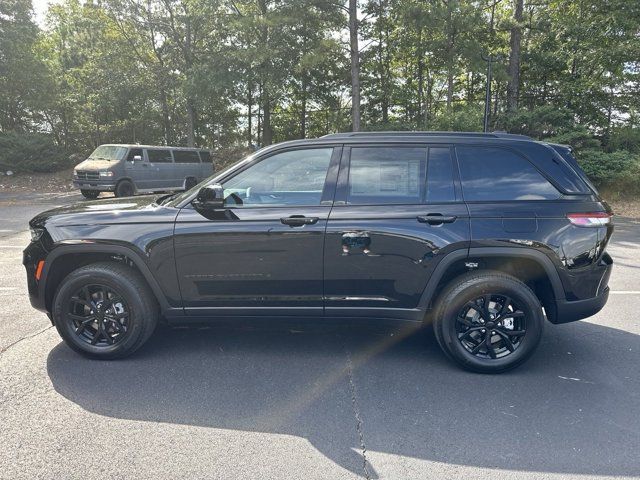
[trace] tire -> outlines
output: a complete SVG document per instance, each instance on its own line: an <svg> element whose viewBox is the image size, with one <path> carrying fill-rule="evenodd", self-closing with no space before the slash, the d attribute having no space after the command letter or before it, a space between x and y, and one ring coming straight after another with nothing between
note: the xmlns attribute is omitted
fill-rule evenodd
<svg viewBox="0 0 640 480"><path fill-rule="evenodd" d="M132 182L128 180L121 180L117 185L114 192L116 197L129 197L135 195L135 188Z"/></svg>
<svg viewBox="0 0 640 480"><path fill-rule="evenodd" d="M95 199L99 196L101 192L99 191L93 190L89 190L81 189L81 193L85 198L90 199Z"/></svg>
<svg viewBox="0 0 640 480"><path fill-rule="evenodd" d="M185 180L185 191L190 189L197 185L198 182L196 181L198 180L193 177L187 177Z"/></svg>
<svg viewBox="0 0 640 480"><path fill-rule="evenodd" d="M501 373L519 366L531 356L540 342L544 325L544 317L540 302L532 290L520 280L500 272L470 272L456 279L446 287L437 300L433 320L433 327L437 341L446 355L465 369L481 373ZM489 298L488 309L483 310L487 298Z"/></svg>
<svg viewBox="0 0 640 480"><path fill-rule="evenodd" d="M113 262L91 264L80 268L72 272L63 280L54 297L52 310L54 323L60 335L67 345L77 352L89 357L103 360L122 358L130 355L143 345L155 330L158 320L158 307L156 299L141 275L126 265ZM99 287L108 292L113 292L112 296L106 300ZM82 319L99 318L84 326L89 320L80 322L78 318ZM117 315L123 317L115 324L113 318ZM111 303L112 306L106 310L101 310ZM93 345L93 337L98 338ZM111 319L106 320L108 314ZM100 321L99 315L104 318Z"/></svg>

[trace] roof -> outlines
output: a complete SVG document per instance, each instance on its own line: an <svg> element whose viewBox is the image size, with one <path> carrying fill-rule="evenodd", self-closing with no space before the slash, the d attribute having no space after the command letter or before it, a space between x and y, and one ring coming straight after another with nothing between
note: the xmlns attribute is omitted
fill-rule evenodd
<svg viewBox="0 0 640 480"><path fill-rule="evenodd" d="M163 145L152 145L130 144L103 144L99 146L112 146L130 148L145 148L162 149L185 150L192 150L197 151L208 150L210 149L195 147L169 146Z"/></svg>
<svg viewBox="0 0 640 480"><path fill-rule="evenodd" d="M380 131L378 132L351 132L337 133L326 135L319 138L331 138L336 139L345 138L390 137L453 137L476 138L505 138L519 140L532 140L531 137L517 134L511 134L504 132L493 132L489 133L475 132L460 132L426 131Z"/></svg>

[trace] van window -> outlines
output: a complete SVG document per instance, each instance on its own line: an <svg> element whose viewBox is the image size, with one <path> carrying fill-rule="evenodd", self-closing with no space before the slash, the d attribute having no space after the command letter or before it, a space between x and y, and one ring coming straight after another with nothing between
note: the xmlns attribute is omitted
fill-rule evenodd
<svg viewBox="0 0 640 480"><path fill-rule="evenodd" d="M426 199L427 203L431 203L452 202L456 200L454 184L454 173L451 155L451 149L448 147L430 147L427 166L427 180Z"/></svg>
<svg viewBox="0 0 640 480"><path fill-rule="evenodd" d="M141 149L134 148L130 149L128 154L127 157L127 161L132 162L134 161L134 156L138 156L142 157L143 153L142 149Z"/></svg>
<svg viewBox="0 0 640 480"><path fill-rule="evenodd" d="M211 155L209 151L202 150L201 152L200 150L200 156L202 163L211 163Z"/></svg>
<svg viewBox="0 0 640 480"><path fill-rule="evenodd" d="M148 149L147 152L150 163L172 163L172 155L170 150L160 149Z"/></svg>
<svg viewBox="0 0 640 480"><path fill-rule="evenodd" d="M496 147L455 147L460 165L460 171L464 200L469 201L539 200L560 198L560 194L557 190L528 160L512 151L504 148Z"/></svg>
<svg viewBox="0 0 640 480"><path fill-rule="evenodd" d="M347 204L415 204L422 203L427 153L427 148L403 147L356 147L351 150Z"/></svg>
<svg viewBox="0 0 640 480"><path fill-rule="evenodd" d="M200 159L197 151L191 151L173 150L174 159L175 163L200 163Z"/></svg>

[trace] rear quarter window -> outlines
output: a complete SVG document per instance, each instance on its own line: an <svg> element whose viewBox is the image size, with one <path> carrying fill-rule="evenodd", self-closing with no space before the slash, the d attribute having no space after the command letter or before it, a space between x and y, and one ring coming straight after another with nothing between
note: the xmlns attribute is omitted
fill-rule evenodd
<svg viewBox="0 0 640 480"><path fill-rule="evenodd" d="M200 158L197 151L186 151L174 150L173 154L175 163L200 163Z"/></svg>
<svg viewBox="0 0 640 480"><path fill-rule="evenodd" d="M557 199L561 196L559 191L525 158L509 149L498 147L470 146L456 147L459 164L464 200L469 201L490 201L545 200Z"/></svg>

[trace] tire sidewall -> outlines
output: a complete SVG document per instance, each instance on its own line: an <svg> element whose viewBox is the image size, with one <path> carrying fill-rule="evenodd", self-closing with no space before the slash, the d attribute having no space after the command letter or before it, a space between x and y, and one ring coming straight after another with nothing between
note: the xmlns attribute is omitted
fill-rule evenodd
<svg viewBox="0 0 640 480"><path fill-rule="evenodd" d="M114 193L116 197L120 197L131 196L135 195L135 188L132 182L128 180L121 180L117 185ZM124 189L128 189L128 192L123 192Z"/></svg>
<svg viewBox="0 0 640 480"><path fill-rule="evenodd" d="M507 370L519 365L528 359L536 348L541 338L544 322L544 318L539 301L533 292L526 285L506 277L488 276L477 277L475 281L464 282L445 292L438 312L442 347L458 362L466 368L480 372L498 372ZM509 296L525 314L526 322L526 333L517 349L512 353L500 359L487 359L476 357L466 350L458 339L456 329L456 318L466 303L486 294Z"/></svg>
<svg viewBox="0 0 640 480"><path fill-rule="evenodd" d="M115 278L107 272L99 271L78 271L72 273L63 281L54 298L53 307L53 313L54 323L60 335L74 350L91 355L95 357L113 358L124 355L129 351L135 348L144 332L143 323L144 319L139 314L144 311L144 307L133 286L125 278ZM125 338L113 345L107 346L94 346L85 342L75 333L73 323L67 316L69 301L81 288L88 284L102 284L116 291L124 298L129 310L128 328Z"/></svg>

